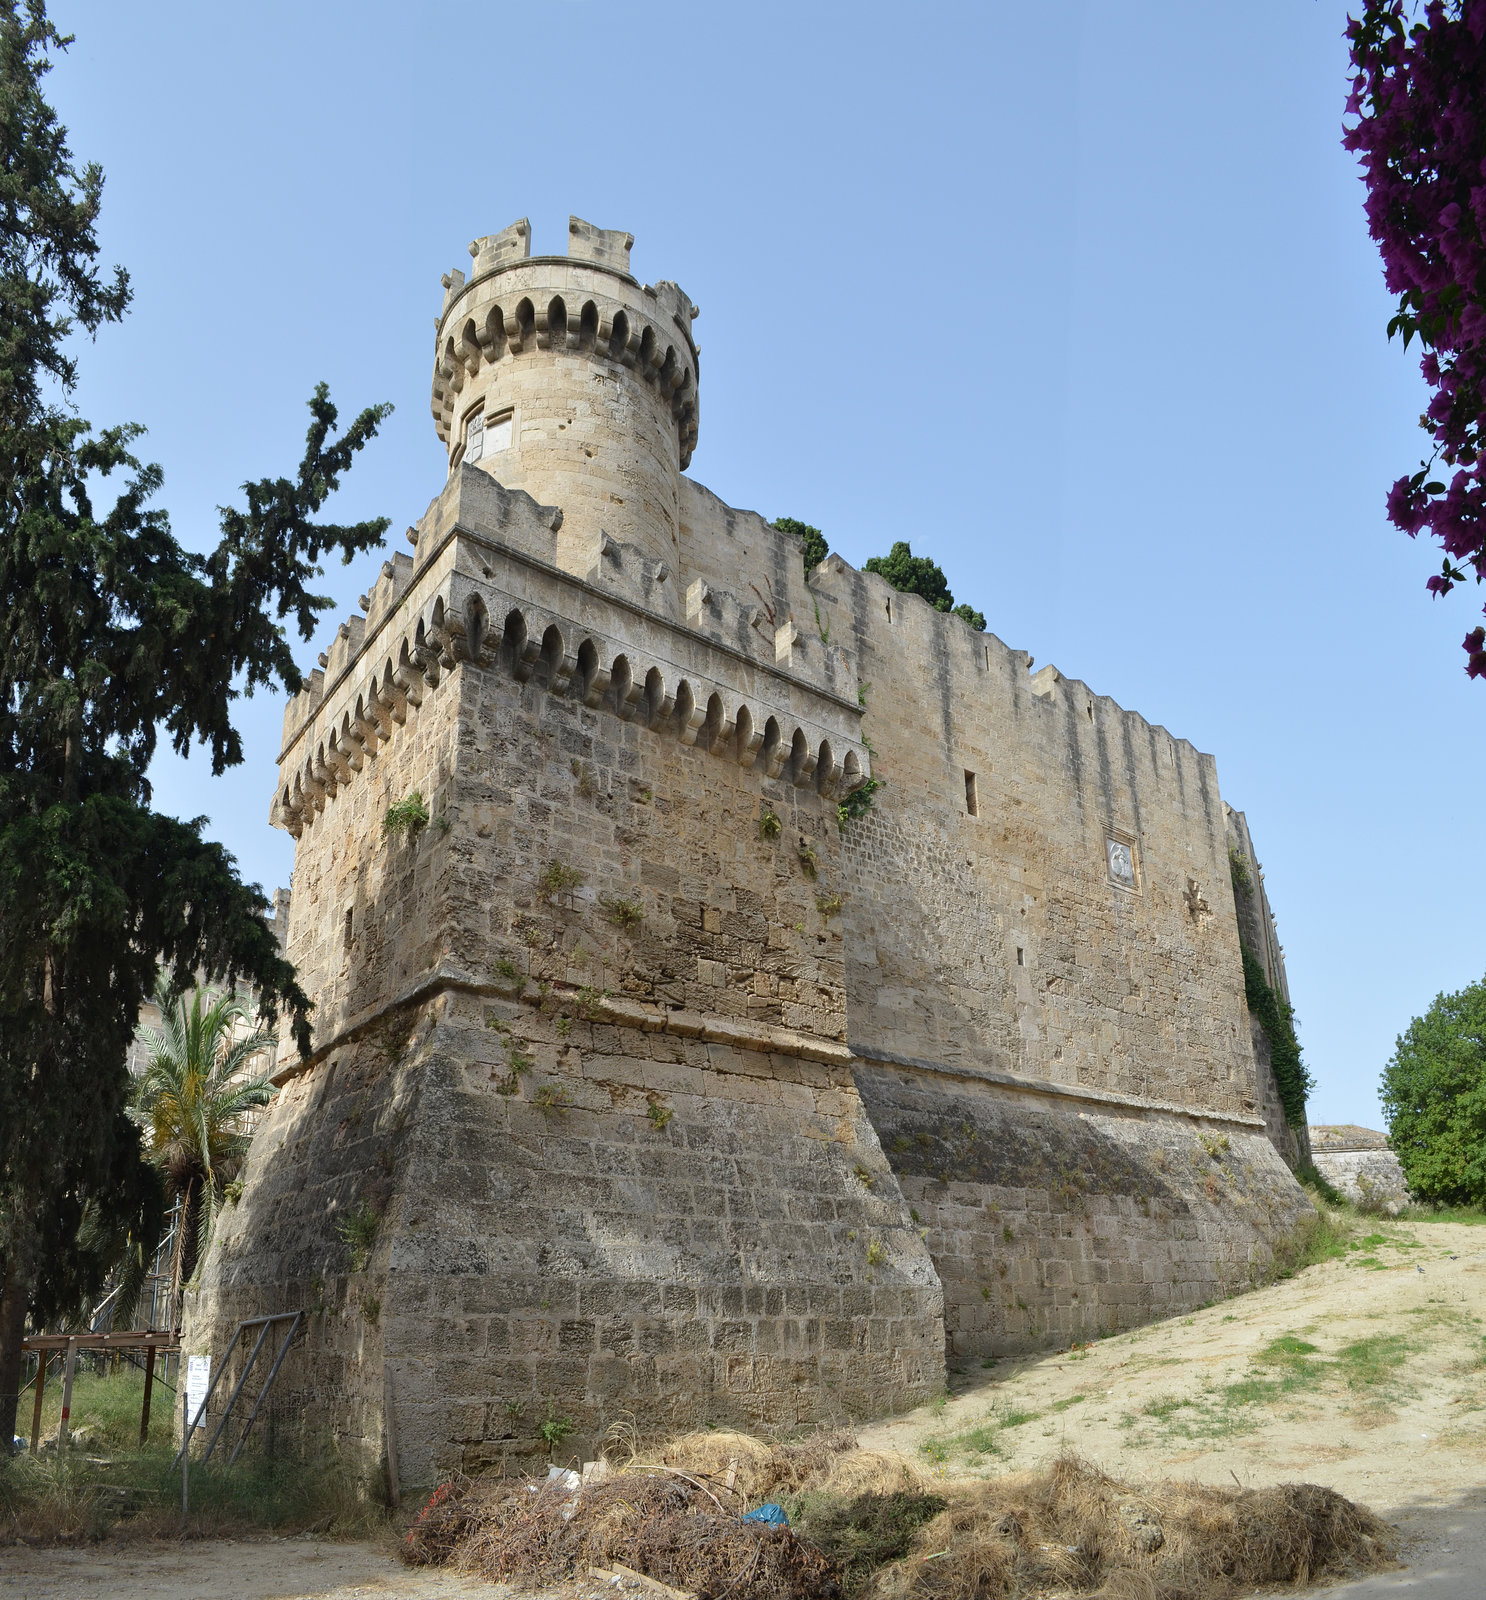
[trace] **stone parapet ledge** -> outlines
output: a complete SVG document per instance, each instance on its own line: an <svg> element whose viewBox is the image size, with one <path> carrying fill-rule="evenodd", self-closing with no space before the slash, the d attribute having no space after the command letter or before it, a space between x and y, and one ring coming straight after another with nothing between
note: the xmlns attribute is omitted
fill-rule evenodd
<svg viewBox="0 0 1486 1600"><path fill-rule="evenodd" d="M959 1064L908 1057L871 1046L849 1044L775 1026L604 995L585 1000L577 998L583 991L572 985L552 984L545 992L529 978L518 983L484 980L443 966L386 1003L369 1009L340 1028L328 1041L282 1067L269 1081L280 1087L373 1028L390 1013L452 991L485 998L517 1001L536 1009L560 996L586 1021L726 1045L755 1054L781 1055L846 1068L858 1062L898 1067L1064 1102L1078 1101L1121 1115L1177 1117L1263 1131L1264 1119L1257 1114L1188 1105Z"/></svg>
<svg viewBox="0 0 1486 1600"><path fill-rule="evenodd" d="M873 1046L853 1045L850 1050L854 1058L875 1064L910 1068L919 1072L977 1082L1026 1094L1055 1099L1084 1101L1121 1114L1177 1116L1203 1121L1212 1121L1260 1131L1267 1125L1259 1114L1188 1105L1042 1079L985 1068L905 1056Z"/></svg>
<svg viewBox="0 0 1486 1600"><path fill-rule="evenodd" d="M523 1003L535 1009L556 996L572 1002L571 1008L587 1021L727 1045L753 1053L778 1055L849 1068L854 1054L846 1044L785 1028L683 1010L676 1010L611 996L596 996L590 1001L576 999L582 991L572 985L552 984L546 994L530 979L517 983L486 980L443 966L409 986L387 1002L368 1008L339 1027L328 1040L282 1066L269 1080L278 1088L319 1064L333 1052L355 1042L393 1012L430 1001L447 991Z"/></svg>

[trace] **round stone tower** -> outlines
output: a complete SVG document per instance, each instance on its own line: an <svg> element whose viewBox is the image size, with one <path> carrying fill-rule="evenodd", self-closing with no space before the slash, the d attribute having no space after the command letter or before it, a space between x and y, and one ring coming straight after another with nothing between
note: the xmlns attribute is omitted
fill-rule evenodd
<svg viewBox="0 0 1486 1600"><path fill-rule="evenodd" d="M581 576L594 569L605 534L676 570L679 475L689 462L698 432L698 355L690 326L699 311L673 282L642 285L629 274L630 234L596 228L571 216L568 256L532 256L526 219L469 245L474 264L469 280L457 269L444 277L445 296L437 327L431 408L452 469L464 460L563 512L557 547L558 565Z"/></svg>

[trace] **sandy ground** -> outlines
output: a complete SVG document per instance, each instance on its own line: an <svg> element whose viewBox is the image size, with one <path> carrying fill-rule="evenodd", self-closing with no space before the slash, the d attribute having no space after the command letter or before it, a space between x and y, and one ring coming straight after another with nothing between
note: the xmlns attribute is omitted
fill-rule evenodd
<svg viewBox="0 0 1486 1600"><path fill-rule="evenodd" d="M0 1600L355 1600L456 1600L514 1600L510 1588L434 1570L407 1568L390 1553L390 1543L339 1543L308 1536L288 1539L210 1540L181 1544L165 1542L76 1549L0 1549ZM655 1591L642 1583L617 1578L606 1581L591 1579L540 1591L545 1600L656 1600Z"/></svg>
<svg viewBox="0 0 1486 1600"><path fill-rule="evenodd" d="M1247 1486L1301 1480L1326 1484L1388 1516L1407 1538L1402 1570L1329 1591L1337 1600L1409 1595L1419 1600L1486 1600L1486 1230L1451 1224L1380 1224L1341 1261L1310 1269L1292 1281L1071 1352L982 1364L969 1362L954 1372L948 1400L861 1432L864 1447L901 1451L932 1472L991 1475L1039 1464L1069 1447L1122 1478L1186 1477ZM504 1596L498 1587L401 1567L386 1546L334 1543L313 1538L62 1550L0 1549L0 1600L347 1600L353 1597ZM624 1591L586 1582L563 1591L572 1600Z"/></svg>

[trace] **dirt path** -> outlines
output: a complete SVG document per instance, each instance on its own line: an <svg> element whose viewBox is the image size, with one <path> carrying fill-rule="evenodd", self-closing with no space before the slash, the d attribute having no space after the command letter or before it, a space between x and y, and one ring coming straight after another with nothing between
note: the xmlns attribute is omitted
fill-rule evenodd
<svg viewBox="0 0 1486 1600"><path fill-rule="evenodd" d="M1406 1570L1328 1592L1339 1600L1379 1600L1409 1593L1432 1600L1484 1600L1486 1582L1486 1231L1456 1224L1380 1224L1341 1260L1310 1269L1294 1280L1076 1351L961 1368L947 1401L861 1432L864 1447L903 1451L929 1470L988 1475L1040 1464L1066 1446L1124 1478L1187 1477L1246 1486L1304 1479L1328 1485L1397 1521L1410 1539ZM409 1571L385 1547L308 1539L101 1546L86 1550L0 1549L0 1600L335 1600L478 1596L498 1600L505 1590L439 1573ZM584 1583L565 1591L573 1599L606 1591Z"/></svg>
<svg viewBox="0 0 1486 1600"><path fill-rule="evenodd" d="M503 1591L442 1573L409 1570L377 1545L336 1543L313 1538L108 1545L74 1549L28 1549L23 1547L0 1550L0 1596L5 1600L292 1600L346 1600L363 1596L386 1600L424 1600L473 1596L492 1600Z"/></svg>

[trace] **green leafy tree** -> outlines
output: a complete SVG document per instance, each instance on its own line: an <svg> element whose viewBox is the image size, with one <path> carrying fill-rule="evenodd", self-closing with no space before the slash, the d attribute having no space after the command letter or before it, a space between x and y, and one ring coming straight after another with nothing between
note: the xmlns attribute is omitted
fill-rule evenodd
<svg viewBox="0 0 1486 1600"><path fill-rule="evenodd" d="M1410 1190L1420 1200L1448 1204L1486 1205L1486 983L1486 979L1454 994L1439 994L1425 1015L1415 1018L1396 1042L1395 1051L1382 1075L1381 1099L1392 1143Z"/></svg>
<svg viewBox="0 0 1486 1600"><path fill-rule="evenodd" d="M255 985L267 1020L287 1005L299 1048L309 1048L309 1002L265 923L266 898L240 879L232 856L201 836L205 819L178 821L151 809L147 770L162 728L177 752L205 743L215 774L243 757L230 714L236 693L262 686L300 687L284 619L306 636L330 601L309 588L329 550L350 556L381 542L385 518L344 526L314 519L387 410L370 407L336 439L336 412L323 386L314 392L305 455L293 475L247 483L244 509L224 509L217 544L203 557L182 547L154 499L162 474L130 451L142 430L130 424L94 432L67 402L77 374L68 338L120 319L129 300L126 274L100 275L94 231L104 182L96 165L78 169L41 85L54 55L66 47L38 0L0 0L0 1131L0 1439L14 1428L25 1322L56 1314L107 1266L108 1248L147 1231L161 1192L128 1114L127 1054L143 998L153 992L162 960L181 990L197 974ZM107 1223L81 1230L88 1215Z"/></svg>
<svg viewBox="0 0 1486 1600"><path fill-rule="evenodd" d="M274 1091L254 1063L275 1042L272 1032L249 1028L250 1009L237 995L196 991L177 1000L166 983L155 995L163 1025L143 1030L149 1061L134 1090L132 1110L144 1132L147 1155L163 1174L167 1199L180 1204L179 1222L172 1262L172 1313L182 1284L191 1280L210 1243L226 1185L238 1175L250 1142L243 1128L244 1114L267 1105Z"/></svg>
<svg viewBox="0 0 1486 1600"><path fill-rule="evenodd" d="M807 576L829 553L829 545L820 529L794 518L782 517L774 520L770 526L794 535L802 541L804 570Z"/></svg>
<svg viewBox="0 0 1486 1600"><path fill-rule="evenodd" d="M944 572L931 558L913 556L908 541L896 541L887 556L869 558L864 565L865 570L881 576L898 591L918 595L940 612L956 615L979 631L985 631L986 621L984 614L964 603L956 605Z"/></svg>

